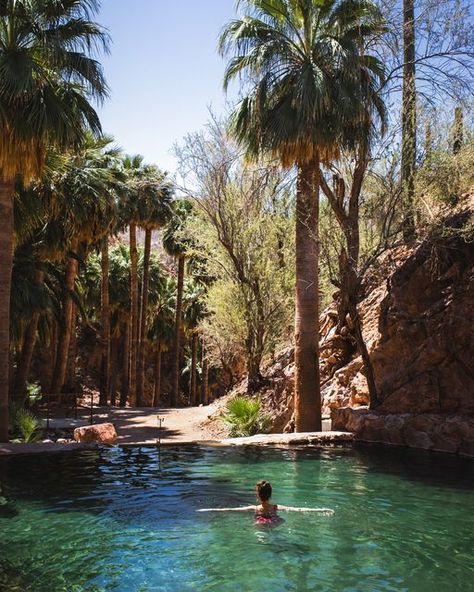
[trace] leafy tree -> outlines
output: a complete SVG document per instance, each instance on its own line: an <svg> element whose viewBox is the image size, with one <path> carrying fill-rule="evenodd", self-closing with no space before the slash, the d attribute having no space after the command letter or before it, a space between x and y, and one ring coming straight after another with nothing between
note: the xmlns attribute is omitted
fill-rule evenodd
<svg viewBox="0 0 474 592"><path fill-rule="evenodd" d="M194 252L201 256L208 277L212 277L213 281L206 299L210 315L206 326L207 352L215 362L219 356L212 349L221 350L227 338L227 353L236 341L233 352L244 357L248 375L248 390L255 391L263 382L261 367L264 356L272 352L277 343L288 337L289 311L292 305L291 294L294 277L285 262L292 259L293 210L287 207L288 193L286 186L289 180L277 167L271 165L247 166L235 143L227 136L223 124L212 120L205 133L191 134L179 152L181 170L195 197L195 217L190 220L189 231L193 239ZM221 361L228 367L221 355Z"/></svg>

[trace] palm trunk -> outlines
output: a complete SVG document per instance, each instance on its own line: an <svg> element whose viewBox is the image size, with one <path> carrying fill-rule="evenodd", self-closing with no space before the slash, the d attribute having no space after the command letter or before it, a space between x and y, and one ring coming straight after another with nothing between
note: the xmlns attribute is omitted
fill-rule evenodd
<svg viewBox="0 0 474 592"><path fill-rule="evenodd" d="M197 388L197 361L198 339L198 334L194 331L192 335L191 350L192 350L191 357L191 372L190 403L192 406L196 406Z"/></svg>
<svg viewBox="0 0 474 592"><path fill-rule="evenodd" d="M144 257L143 262L143 274L141 300L140 321L140 331L138 357L137 395L138 404L140 405L143 399L145 380L145 352L147 329L148 290L149 280L149 268L151 249L152 229L145 229Z"/></svg>
<svg viewBox="0 0 474 592"><path fill-rule="evenodd" d="M110 310L109 287L109 256L108 237L102 238L101 253L101 347L102 351L101 360L100 392L99 405L103 406L107 405L110 391L110 368L111 348L110 325Z"/></svg>
<svg viewBox="0 0 474 592"><path fill-rule="evenodd" d="M57 353L58 337L59 332L58 327L58 323L56 318L52 318L51 321L50 337L49 354L50 362L48 378L49 380L49 384L51 384L54 373L54 370L56 366Z"/></svg>
<svg viewBox="0 0 474 592"><path fill-rule="evenodd" d="M117 385L119 362L118 358L119 354L119 344L117 339L112 339L110 347L110 371L109 375L110 377L109 382L110 402L110 406L112 407L116 406Z"/></svg>
<svg viewBox="0 0 474 592"><path fill-rule="evenodd" d="M31 364L37 337L37 331L40 313L35 311L32 316L25 332L21 354L16 374L14 390L15 395L20 401L24 401L26 394L26 387L30 372ZM44 272L38 269L35 273L35 282L40 286L44 280Z"/></svg>
<svg viewBox="0 0 474 592"><path fill-rule="evenodd" d="M154 390L153 403L153 407L157 407L160 403L161 387L161 360L162 354L159 346L155 353L154 381Z"/></svg>
<svg viewBox="0 0 474 592"><path fill-rule="evenodd" d="M2 178L0 182L0 442L8 442L9 416L9 359L10 333L10 304L11 280L13 260L13 206L14 180Z"/></svg>
<svg viewBox="0 0 474 592"><path fill-rule="evenodd" d="M295 327L295 394L294 399L296 432L321 431L321 402L319 372L319 287L318 283L319 275L319 161L315 159L311 162L298 166L296 217L296 272Z"/></svg>
<svg viewBox="0 0 474 592"><path fill-rule="evenodd" d="M27 392L27 383L29 376L32 358L36 343L37 329L40 316L40 313L37 312L32 315L25 332L20 358L15 379L14 392L15 399L20 403L25 400Z"/></svg>
<svg viewBox="0 0 474 592"><path fill-rule="evenodd" d="M67 385L68 391L74 392L76 389L76 369L77 347L77 305L73 302L71 313L71 333L69 347L66 378L65 383Z"/></svg>
<svg viewBox="0 0 474 592"><path fill-rule="evenodd" d="M402 113L402 157L401 172L403 204L403 235L406 242L411 240L415 237L414 183L416 160L416 79L415 56L415 29L414 0L403 0L403 49L404 53Z"/></svg>
<svg viewBox="0 0 474 592"><path fill-rule="evenodd" d="M73 301L71 294L75 288L75 281L77 274L77 259L73 257L69 257L66 265L65 284L65 289L63 301L63 322L60 331L58 342L56 361L51 388L51 393L56 395L60 394L65 382L69 352L69 347L72 333L73 309Z"/></svg>
<svg viewBox="0 0 474 592"><path fill-rule="evenodd" d="M179 396L179 383L180 361L180 345L182 313L183 283L184 285L184 268L185 258L181 254L178 259L178 273L177 296L174 333L174 344L173 367L172 375L173 385L171 401L171 406L175 406L177 404Z"/></svg>
<svg viewBox="0 0 474 592"><path fill-rule="evenodd" d="M129 374L129 398L131 406L137 406L137 362L138 332L139 328L138 321L138 282L137 261L138 257L137 252L136 229L135 224L130 224L130 240L131 278L131 301L130 305L131 319L130 365Z"/></svg>
<svg viewBox="0 0 474 592"><path fill-rule="evenodd" d="M122 361L122 383L120 401L120 406L125 407L128 399L130 378L129 376L130 368L130 321L131 320L127 319L124 327L122 352L123 356Z"/></svg>
<svg viewBox="0 0 474 592"><path fill-rule="evenodd" d="M203 345L203 353L202 372L203 376L202 383L202 402L205 406L209 404L209 387L208 383L209 375L209 366L206 351Z"/></svg>

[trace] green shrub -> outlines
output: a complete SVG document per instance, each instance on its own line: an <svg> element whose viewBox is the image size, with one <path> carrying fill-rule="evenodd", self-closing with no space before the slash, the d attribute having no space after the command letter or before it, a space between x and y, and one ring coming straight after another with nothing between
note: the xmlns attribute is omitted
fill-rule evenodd
<svg viewBox="0 0 474 592"><path fill-rule="evenodd" d="M22 407L20 407L13 410L13 429L14 433L17 437L16 440L25 443L38 441L41 437L39 420L28 410Z"/></svg>
<svg viewBox="0 0 474 592"><path fill-rule="evenodd" d="M42 396L42 391L41 386L37 381L32 383L27 383L27 400L29 405L33 405L40 400Z"/></svg>
<svg viewBox="0 0 474 592"><path fill-rule="evenodd" d="M236 397L227 404L226 411L221 419L230 427L230 437L236 437L251 436L260 433L268 433L271 426L271 422L270 417L262 413L261 408L261 403L259 399L251 399L244 397Z"/></svg>

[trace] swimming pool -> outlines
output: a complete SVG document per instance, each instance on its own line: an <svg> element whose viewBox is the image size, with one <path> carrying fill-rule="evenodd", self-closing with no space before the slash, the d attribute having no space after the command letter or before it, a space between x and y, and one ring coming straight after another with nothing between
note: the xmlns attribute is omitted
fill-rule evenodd
<svg viewBox="0 0 474 592"><path fill-rule="evenodd" d="M76 453L0 459L0 479L9 504L0 506L0 590L43 592L169 592L204 591L227 592L333 591L342 592L394 591L425 592L474 590L474 464L472 460L393 449L363 448L336 450L190 447L178 449L163 448L160 456L155 448L108 449ZM274 529L255 528L251 514L230 513L204 514L195 512L197 508L244 505L254 502L253 486L261 477L273 482L274 502L296 506L322 506L336 509L333 517L284 513L285 522Z"/></svg>

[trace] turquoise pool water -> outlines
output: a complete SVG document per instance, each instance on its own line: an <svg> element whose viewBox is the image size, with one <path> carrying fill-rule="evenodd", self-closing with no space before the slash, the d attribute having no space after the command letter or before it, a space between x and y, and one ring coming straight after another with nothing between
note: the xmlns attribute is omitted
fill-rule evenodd
<svg viewBox="0 0 474 592"><path fill-rule="evenodd" d="M0 505L0 590L43 592L185 592L189 591L242 592L344 592L393 591L428 592L474 590L474 462L450 457L384 449L303 450L203 448L163 449L160 458L155 448L113 449L62 455L0 459L0 479L8 505ZM333 517L299 514L284 514L285 522L274 529L255 528L251 514L204 514L195 512L200 507L240 505L254 503L253 486L262 477L274 483L274 501L289 505L332 507L336 512Z"/></svg>

